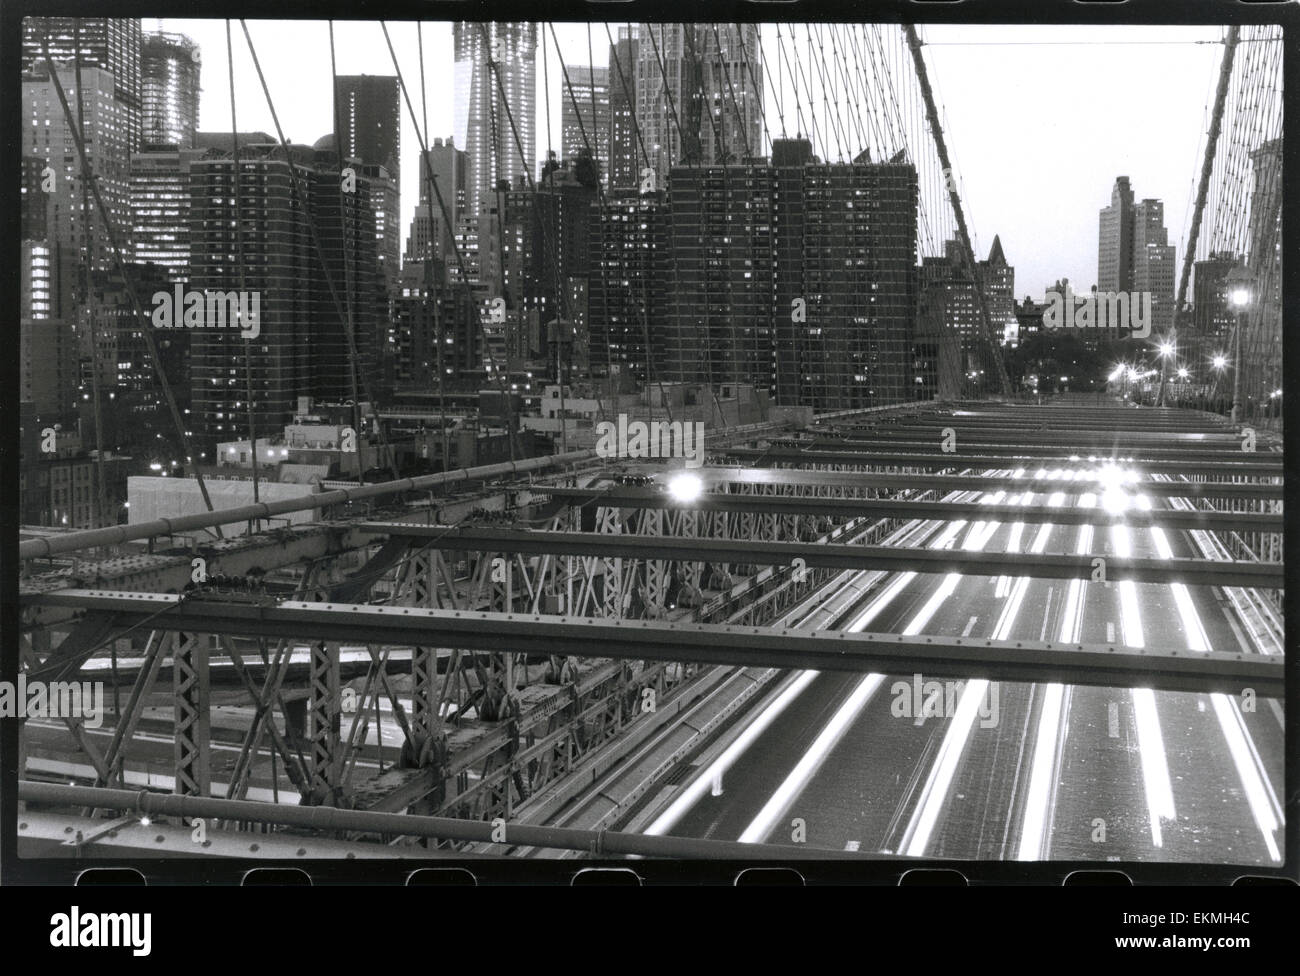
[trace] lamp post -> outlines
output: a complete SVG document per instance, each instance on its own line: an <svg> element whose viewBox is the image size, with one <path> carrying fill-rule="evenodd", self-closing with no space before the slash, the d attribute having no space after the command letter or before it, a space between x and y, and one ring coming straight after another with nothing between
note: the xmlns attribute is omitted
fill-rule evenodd
<svg viewBox="0 0 1300 976"><path fill-rule="evenodd" d="M1252 299L1249 272L1239 264L1227 277L1228 296L1231 305L1236 311L1237 319L1234 338L1233 365L1233 394L1230 421L1235 424L1241 420L1242 408L1241 395L1242 351L1242 333L1245 327L1246 313Z"/></svg>
<svg viewBox="0 0 1300 976"><path fill-rule="evenodd" d="M1221 398L1220 385L1222 378L1222 373L1226 366L1227 360L1225 354L1219 353L1213 356L1212 363L1215 373L1215 377L1213 387L1213 400L1215 413L1219 413L1219 405Z"/></svg>
<svg viewBox="0 0 1300 976"><path fill-rule="evenodd" d="M1159 389L1155 401L1155 405L1161 407L1165 406L1165 398L1166 380L1169 360L1174 357L1176 350L1175 338L1170 336L1160 343L1158 349L1161 363Z"/></svg>

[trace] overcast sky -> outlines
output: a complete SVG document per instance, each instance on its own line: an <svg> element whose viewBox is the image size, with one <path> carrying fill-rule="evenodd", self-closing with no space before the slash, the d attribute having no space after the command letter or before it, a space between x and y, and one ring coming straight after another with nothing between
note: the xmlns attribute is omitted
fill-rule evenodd
<svg viewBox="0 0 1300 976"><path fill-rule="evenodd" d="M1108 204L1115 176L1129 175L1136 198L1160 198L1179 262L1221 55L1221 27L1069 27L953 25L923 27L927 64L946 117L946 133L973 233L982 257L997 233L1016 272L1016 294L1038 296L1062 275L1084 291L1096 281L1098 210ZM328 24L309 21L249 21L249 28L287 139L309 144L333 129ZM201 130L229 131L231 114L224 20L144 20L144 27L186 33L202 47ZM426 22L423 27L429 137L452 132L452 42L449 22ZM380 26L376 22L337 22L334 32L338 74L396 74ZM239 25L232 24L239 129L276 133ZM559 109L564 93L548 27L542 26L538 58L538 156L547 152L541 49L544 40L549 60L552 143L559 152ZM413 22L391 22L388 31L419 116L417 31ZM402 106L403 243L416 196L418 141L404 102ZM554 29L567 63L587 64L588 25L557 24ZM608 64L608 41L603 24L590 26L593 63ZM769 104L767 125L779 135L776 110ZM764 29L765 46L774 40L771 27Z"/></svg>

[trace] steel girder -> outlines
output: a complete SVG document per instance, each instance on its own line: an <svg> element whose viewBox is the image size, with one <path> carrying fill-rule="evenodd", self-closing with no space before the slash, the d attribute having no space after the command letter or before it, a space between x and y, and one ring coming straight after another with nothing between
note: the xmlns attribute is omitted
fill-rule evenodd
<svg viewBox="0 0 1300 976"><path fill-rule="evenodd" d="M1017 458L1030 458L1041 467L1105 463L1112 458L1090 453L1062 455L1059 447L1039 447L1027 445L988 446L981 451L973 451L959 439L954 452L950 454L937 453L933 443L910 451L897 451L892 443L883 446L869 440L816 437L805 444L800 442L797 449L851 455L862 458L860 463L882 466L904 465L931 468L949 468L957 465L992 469L1008 467L1008 461ZM1217 473L1280 477L1282 473L1282 455L1262 452L1237 457L1226 452L1213 452ZM1205 474L1204 462L1179 451L1177 459L1159 458L1137 455L1126 466L1150 472ZM714 453L718 456L743 458L761 456L767 452L758 448L737 448Z"/></svg>
<svg viewBox="0 0 1300 976"><path fill-rule="evenodd" d="M201 634L187 630L176 634L173 651L175 735L175 774L174 791L179 794L206 796L210 791L210 699L207 634L211 632L210 628Z"/></svg>
<svg viewBox="0 0 1300 976"><path fill-rule="evenodd" d="M811 859L871 859L885 856L864 852L851 852L798 845L759 844L517 824L500 825L481 821L320 807L304 807L186 796L163 795L139 791L113 790L22 781L17 788L20 801L61 806L95 805L104 808L180 819L206 817L288 826L335 833L356 832L386 836L413 836L474 843L503 843L508 847L518 846L585 851L595 856L626 855L685 858L806 860Z"/></svg>
<svg viewBox="0 0 1300 976"><path fill-rule="evenodd" d="M1082 490L1093 482L1037 479L1029 477L1029 470L1023 477L909 473L889 473L861 470L861 464L850 457L836 456L817 461L803 452L791 451L785 460L819 464L827 467L702 467L695 472L706 485L729 484L781 484L844 488L910 489L920 491L936 489L980 491L1016 488L1022 490L1063 490L1068 486ZM1210 481L1170 482L1140 481L1131 486L1153 496L1200 498L1253 498L1280 499L1284 496L1280 475L1278 481L1265 483ZM768 455L768 461L783 461L775 450ZM952 468L967 467L960 459L954 459Z"/></svg>
<svg viewBox="0 0 1300 976"><path fill-rule="evenodd" d="M681 510L682 514L713 511L758 513L797 519L801 516L865 517L870 518L901 517L947 520L954 518L1028 523L1085 524L1127 523L1142 527L1154 526L1183 530L1206 529L1282 532L1282 513L1235 512L1200 509L1187 511L1134 509L1113 513L1099 507L1085 509L990 505L973 502L934 502L887 499L837 499L809 495L771 494L760 495L710 491L687 503L659 490L627 487L612 490L539 486L530 489L535 494L565 499L578 506L600 498L603 504L620 507ZM776 537L797 538L799 534L792 527Z"/></svg>
<svg viewBox="0 0 1300 976"><path fill-rule="evenodd" d="M811 632L789 627L758 627L595 619L395 607L288 602L272 607L220 601L183 601L175 595L73 591L41 597L111 616L115 628L138 627L140 620L165 617L169 627L258 636L407 645L422 640L439 645L545 655L558 646L570 647L580 656L654 660L692 660L700 663L925 675L1031 682L1053 681L1076 684L1238 694L1246 687L1267 698L1284 695L1284 662L1276 657L1228 652L1197 653L1153 648L1131 649L1116 645L1022 641L837 631Z"/></svg>
<svg viewBox="0 0 1300 976"><path fill-rule="evenodd" d="M396 523L362 523L357 529L381 535L427 540L429 545L451 550L486 550L532 554L601 555L651 559L790 566L799 558L809 567L864 570L871 569L994 576L1001 575L1117 582L1122 581L1283 588L1286 574L1281 563L1244 563L1182 558L1161 559L1116 557L1106 555L995 553L973 551L727 539L644 538L627 534L614 536L598 533L561 533L489 527L457 527ZM60 606L50 595L37 602Z"/></svg>
<svg viewBox="0 0 1300 976"><path fill-rule="evenodd" d="M810 448L780 446L735 448L715 455L768 467L778 464L797 466L831 463L866 468L876 466L896 467L911 464L923 467L998 469L1020 467L1033 468L1054 466L1052 460L1016 446L1005 446L1003 454L992 453L994 445L973 445L959 441L952 453L941 452L937 439L934 443L914 442L876 446L865 441L851 448L834 447ZM1120 466L1141 469L1158 462L1168 465L1164 470L1205 474L1207 462L1214 465L1213 474L1226 478L1236 474L1266 478L1282 478L1282 466L1258 459L1271 455L1233 451L1204 452L1175 450L1161 457L1157 452L1121 449L1117 457L1134 457L1132 462L1113 462ZM1055 447L1051 455L1057 466L1088 464L1099 466L1112 461L1111 457L1085 450L1078 454L1083 460L1060 459ZM905 458L895 462L882 462L880 456ZM1088 456L1096 457L1095 461L1085 461ZM899 452L896 447L908 448Z"/></svg>

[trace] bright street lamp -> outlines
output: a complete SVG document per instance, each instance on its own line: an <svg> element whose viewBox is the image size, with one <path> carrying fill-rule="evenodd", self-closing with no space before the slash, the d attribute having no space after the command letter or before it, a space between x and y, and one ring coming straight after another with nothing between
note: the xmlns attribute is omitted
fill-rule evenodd
<svg viewBox="0 0 1300 976"><path fill-rule="evenodd" d="M680 502L687 503L695 501L703 491L703 482L697 475L687 472L682 472L672 477L668 484L669 493Z"/></svg>
<svg viewBox="0 0 1300 976"><path fill-rule="evenodd" d="M1227 275L1228 293L1230 302L1237 312L1237 320L1234 337L1233 372L1234 370L1233 396L1230 421L1235 424L1241 419L1240 381L1243 362L1241 355L1242 333L1245 327L1247 308L1252 301L1251 280L1250 274L1245 267L1238 265Z"/></svg>

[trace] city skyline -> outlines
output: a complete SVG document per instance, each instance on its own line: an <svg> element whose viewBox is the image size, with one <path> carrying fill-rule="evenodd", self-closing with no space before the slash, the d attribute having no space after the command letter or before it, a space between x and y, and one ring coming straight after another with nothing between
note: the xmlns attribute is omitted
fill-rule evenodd
<svg viewBox="0 0 1300 976"><path fill-rule="evenodd" d="M595 25L532 23L313 23L241 22L42 17L27 21L21 67L17 388L20 681L112 679L112 706L16 714L25 845L80 859L95 853L358 857L500 858L635 854L651 870L665 858L904 864L1232 865L1259 874L1286 864L1283 283L1283 32L1277 25L1191 29L938 28L852 23ZM563 111L566 77L583 100ZM224 78L226 30L237 52Z"/></svg>
<svg viewBox="0 0 1300 976"><path fill-rule="evenodd" d="M1017 297L1041 297L1054 281L1066 277L1087 289L1096 281L1097 211L1106 204L1116 176L1127 174L1146 196L1162 200L1171 241L1181 252L1221 46L1221 27L930 26L923 31L927 61L934 79L976 252L986 255L996 234L1017 270ZM310 145L332 129L328 55L314 61L268 59L265 52L286 43L297 50L329 49L326 22L251 21L248 26L277 106L292 90L294 113L279 112L288 140ZM560 64L585 65L588 61L587 24L542 24L538 27L534 178L549 149L561 154L566 93ZM229 100L224 21L146 19L143 27L187 34L205 51L200 131L228 131ZM450 20L423 24L429 141L454 133L454 47ZM339 74L393 75L393 65L379 23L365 22L335 33ZM239 129L276 133L238 24L233 26ZM419 143L405 99L401 106L402 228L409 227L417 201ZM422 114L416 34L407 23L388 27L417 118ZM1185 74L1185 98L1162 101L1160 113L1152 113L1130 91ZM786 106L787 132L780 132L776 99L767 85L764 112L769 136L796 135L792 104ZM608 66L609 42L603 25L592 24L591 66ZM775 43L774 25L763 25L763 43ZM550 128L546 124L545 74L550 90ZM304 84L303 72L321 75L319 83ZM1043 213L1050 212L1058 223L1046 227ZM620 24L610 23L610 35L617 41ZM1047 196L1055 201L1049 210L1039 204ZM1033 85L1022 84L1026 72L1036 79Z"/></svg>

